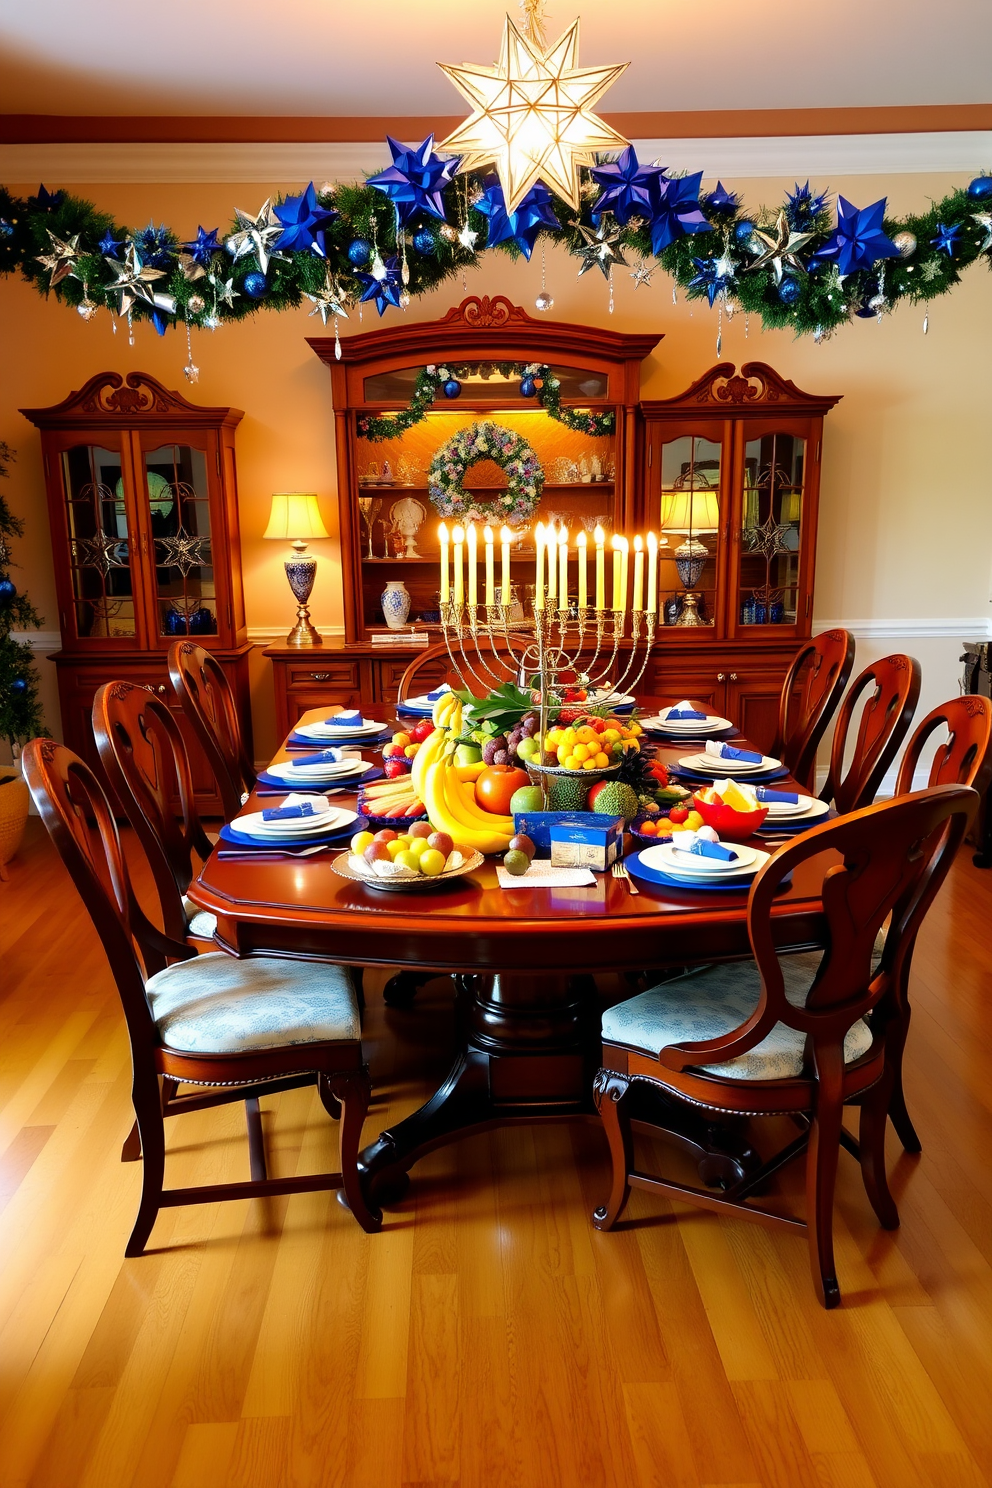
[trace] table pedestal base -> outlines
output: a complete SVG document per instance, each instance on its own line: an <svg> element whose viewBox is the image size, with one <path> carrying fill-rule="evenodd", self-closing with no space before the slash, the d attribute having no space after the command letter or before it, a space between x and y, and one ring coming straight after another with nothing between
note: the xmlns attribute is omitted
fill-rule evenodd
<svg viewBox="0 0 992 1488"><path fill-rule="evenodd" d="M427 1153L462 1136L503 1125L595 1116L593 1080L600 1063L599 1002L593 977L526 973L458 976L460 1048L449 1074L434 1095L418 1110L385 1131L360 1154L359 1169L368 1197L378 1205L401 1197L408 1185L408 1170ZM693 1111L674 1106L662 1115L655 1104L650 1117L697 1157L701 1179L712 1184L731 1184L759 1161L742 1134L700 1118Z"/></svg>

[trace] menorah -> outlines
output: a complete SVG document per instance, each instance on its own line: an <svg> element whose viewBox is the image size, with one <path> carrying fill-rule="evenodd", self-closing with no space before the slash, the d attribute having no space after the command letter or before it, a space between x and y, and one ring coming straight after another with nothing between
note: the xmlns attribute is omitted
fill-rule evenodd
<svg viewBox="0 0 992 1488"><path fill-rule="evenodd" d="M550 710L561 703L566 678L579 679L590 692L631 693L642 679L655 638L658 598L658 543L654 533L634 537L633 595L628 609L630 543L625 536L613 536L612 604L606 605L606 536L600 526L594 532L594 604L589 606L588 534L580 531L576 538L577 605L569 601L570 557L568 529L538 524L535 530L536 579L530 617L511 604L509 528L501 530L502 568L498 600L495 579L495 534L488 525L483 531L484 589L479 601L479 543L475 524L452 529L453 573L449 572L449 535L444 523L438 531L441 551L440 620L450 662L464 689L485 694L509 680L538 691L541 744L548 731ZM548 775L557 769L534 761L530 766L539 776L545 803L548 799ZM647 562L647 596L645 601L645 558ZM606 771L588 772L593 779Z"/></svg>

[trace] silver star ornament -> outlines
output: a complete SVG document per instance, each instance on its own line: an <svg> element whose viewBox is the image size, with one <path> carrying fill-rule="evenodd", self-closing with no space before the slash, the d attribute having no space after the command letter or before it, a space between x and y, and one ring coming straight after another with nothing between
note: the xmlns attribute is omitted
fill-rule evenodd
<svg viewBox="0 0 992 1488"><path fill-rule="evenodd" d="M748 273L771 263L776 284L781 284L784 263L805 274L807 269L798 257L798 250L811 241L815 233L797 233L791 230L784 208L779 212L774 231L774 236L760 229L755 229L753 236L765 245L765 250L747 268Z"/></svg>
<svg viewBox="0 0 992 1488"><path fill-rule="evenodd" d="M992 250L992 213L972 213L972 219L986 232L983 240L978 246L978 253L984 253Z"/></svg>
<svg viewBox="0 0 992 1488"><path fill-rule="evenodd" d="M74 235L70 240L65 241L56 236L50 229L46 229L51 243L51 251L47 254L37 256L36 260L50 271L49 289L53 288L69 276L75 277L75 264L81 255L78 248L79 234Z"/></svg>
<svg viewBox="0 0 992 1488"><path fill-rule="evenodd" d="M609 226L608 214L604 215L596 229L579 222L574 223L585 244L579 255L582 260L578 278L594 267L599 268L605 278L609 279L612 265L628 266L620 242L624 230L618 225Z"/></svg>
<svg viewBox="0 0 992 1488"><path fill-rule="evenodd" d="M236 260L254 251L262 273L267 274L270 257L284 258L285 254L274 254L273 246L285 229L273 210L268 197L254 217L240 208L234 209L239 229L225 240L225 246Z"/></svg>
<svg viewBox="0 0 992 1488"><path fill-rule="evenodd" d="M314 304L314 309L309 313L311 317L319 314L325 327L329 316L347 319L348 314L342 301L342 293L328 266L324 287L313 294L308 293L307 298Z"/></svg>
<svg viewBox="0 0 992 1488"><path fill-rule="evenodd" d="M175 299L171 296L153 291L151 285L165 276L165 271L145 264L135 243L129 240L123 262L107 258L106 262L116 275L115 281L106 287L106 295L118 295L117 314L124 314L131 309L136 300L140 300L152 306L171 314L175 312Z"/></svg>
<svg viewBox="0 0 992 1488"><path fill-rule="evenodd" d="M633 280L635 289L642 286L646 287L650 287L652 277L658 265L648 266L646 261L642 261L630 274L631 279Z"/></svg>

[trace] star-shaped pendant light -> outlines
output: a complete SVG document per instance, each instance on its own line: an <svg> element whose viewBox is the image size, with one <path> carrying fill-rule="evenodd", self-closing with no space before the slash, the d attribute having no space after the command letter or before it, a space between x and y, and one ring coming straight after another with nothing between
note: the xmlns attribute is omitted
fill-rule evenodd
<svg viewBox="0 0 992 1488"><path fill-rule="evenodd" d="M795 232L790 226L784 209L779 212L776 222L774 236L756 228L754 234L765 246L765 251L747 267L750 272L771 263L776 284L780 284L783 276L783 263L805 274L806 266L797 256L799 250L812 240L815 234Z"/></svg>
<svg viewBox="0 0 992 1488"><path fill-rule="evenodd" d="M512 213L538 180L563 197L577 212L580 208L580 166L593 164L597 151L623 149L628 142L591 110L629 63L590 68L578 68L578 19L550 48L530 39L507 16L497 65L438 65L474 107L474 113L443 142L442 148L462 155L461 172L495 164L504 193L508 213Z"/></svg>

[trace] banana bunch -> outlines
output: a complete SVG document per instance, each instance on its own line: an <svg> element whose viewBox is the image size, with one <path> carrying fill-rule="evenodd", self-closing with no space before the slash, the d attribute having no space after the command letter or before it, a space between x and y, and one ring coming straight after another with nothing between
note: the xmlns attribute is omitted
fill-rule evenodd
<svg viewBox="0 0 992 1488"><path fill-rule="evenodd" d="M457 845L467 846L485 854L504 853L515 830L513 818L486 812L476 803L473 784L459 782L455 773L452 755L442 736L441 748L434 753L424 772L422 787L418 786L432 826L437 830L449 833ZM433 734L418 753L415 763L419 761L434 738Z"/></svg>
<svg viewBox="0 0 992 1488"><path fill-rule="evenodd" d="M444 693L435 701L432 712L432 720L437 728L442 728L455 735L461 733L462 721L462 706L461 702L454 693L449 691Z"/></svg>

